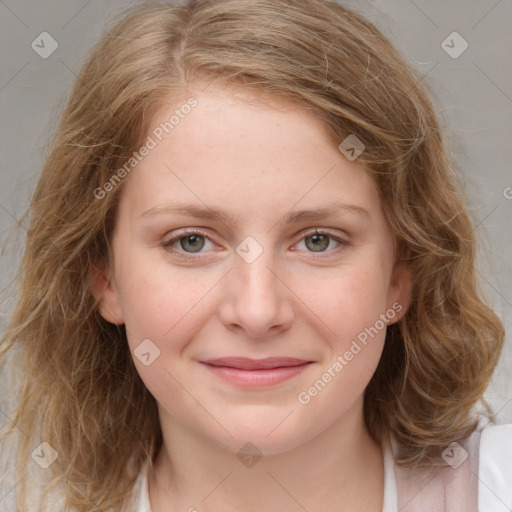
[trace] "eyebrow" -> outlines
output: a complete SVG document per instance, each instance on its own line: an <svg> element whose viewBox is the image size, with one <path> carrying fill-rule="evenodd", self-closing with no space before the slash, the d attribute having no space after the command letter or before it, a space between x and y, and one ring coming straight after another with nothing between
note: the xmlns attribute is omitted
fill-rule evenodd
<svg viewBox="0 0 512 512"><path fill-rule="evenodd" d="M312 221L321 220L334 217L338 213L342 212L366 217L370 216L369 211L361 206L337 201L324 207L316 209L306 209L293 211L286 213L278 223L285 224L292 224L307 221ZM180 214L206 220L217 220L226 223L238 224L240 217L228 213L216 208L206 207L201 207L190 204L177 204L160 207L153 207L141 214L139 218L164 214Z"/></svg>

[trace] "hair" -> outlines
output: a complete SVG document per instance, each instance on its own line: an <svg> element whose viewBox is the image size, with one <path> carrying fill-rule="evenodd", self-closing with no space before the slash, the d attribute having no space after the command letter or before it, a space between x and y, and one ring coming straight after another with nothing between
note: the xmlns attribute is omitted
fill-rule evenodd
<svg viewBox="0 0 512 512"><path fill-rule="evenodd" d="M431 99L432 94L420 77L374 25L351 10L332 1L296 0L196 0L180 3L143 3L124 12L94 47L77 78L53 138L31 203L25 215L29 221L25 249L18 273L19 293L17 304L0 345L0 356L5 363L8 353L15 352L14 366L24 374L12 420L3 427L2 442L16 438L16 472L26 475L32 450L44 440L59 453L42 488L44 496L58 485L64 492L67 506L79 511L122 509L129 500L136 476L145 463L151 465L163 442L156 403L138 375L129 350L124 327L112 325L101 317L89 287L92 268L111 257L110 244L122 183L99 200L95 193L124 165L148 136L152 120L162 107L185 97L196 84L214 82L290 102L322 118L334 145L353 133L366 147L357 160L373 178L379 190L383 211L395 237L395 262L410 266L412 278L412 299L406 315L388 328L382 359L365 391L364 417L371 436L380 443L391 432L401 447L398 465L442 465L439 454L451 441L465 439L478 425L472 410L483 398L502 349L505 331L497 315L485 304L477 281L475 236L456 167ZM25 511L26 480L15 488L19 511Z"/></svg>

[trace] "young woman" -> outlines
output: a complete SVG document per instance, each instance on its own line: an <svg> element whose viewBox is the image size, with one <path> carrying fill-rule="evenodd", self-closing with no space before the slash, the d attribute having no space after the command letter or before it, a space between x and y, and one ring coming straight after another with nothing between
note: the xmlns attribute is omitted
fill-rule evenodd
<svg viewBox="0 0 512 512"><path fill-rule="evenodd" d="M181 3L148 3L132 9L98 42L76 81L28 212L30 224L21 272L20 299L0 349L7 367L24 375L17 408L3 431L2 446L14 446L17 510L206 511L499 511L512 506L512 425L491 425L492 415L482 398L500 355L505 332L497 316L480 298L475 275L475 237L433 107L416 73L372 24L348 9L329 1L212 0Z"/></svg>

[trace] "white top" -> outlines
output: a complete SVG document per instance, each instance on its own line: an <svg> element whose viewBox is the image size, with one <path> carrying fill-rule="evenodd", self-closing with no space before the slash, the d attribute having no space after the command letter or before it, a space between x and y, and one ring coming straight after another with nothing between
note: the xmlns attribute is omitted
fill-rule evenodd
<svg viewBox="0 0 512 512"><path fill-rule="evenodd" d="M413 470L395 465L393 454L398 446L394 438L383 446L384 462L384 499L382 512L512 512L512 424L488 426L475 431L462 446L453 442L443 453L443 457L451 466L432 469L417 468ZM142 469L134 486L135 496L138 501L136 512L151 512L149 499L146 469Z"/></svg>

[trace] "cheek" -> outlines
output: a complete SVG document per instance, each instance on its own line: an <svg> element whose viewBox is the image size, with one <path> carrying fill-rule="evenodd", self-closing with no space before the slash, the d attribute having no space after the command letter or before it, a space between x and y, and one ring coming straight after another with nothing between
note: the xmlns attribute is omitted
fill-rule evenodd
<svg viewBox="0 0 512 512"><path fill-rule="evenodd" d="M119 289L120 300L124 315L127 331L132 333L132 338L155 338L161 340L172 333L183 324L190 324L196 310L196 306L212 287L215 283L214 276L202 275L192 268L180 267L174 267L166 262L161 255L156 255L156 251L143 251L121 261L118 267L119 282L123 284Z"/></svg>
<svg viewBox="0 0 512 512"><path fill-rule="evenodd" d="M323 417L326 425L334 421L347 410L364 392L378 365L384 345L386 333L386 318L391 319L396 312L386 310L387 286L387 277L377 266L375 271L364 271L359 266L340 273L337 278L331 280L323 295L319 293L314 297L317 302L316 307L322 322L329 327L329 332L325 337L327 349L316 374L300 391L296 399L301 407L306 407L308 428L314 429L314 418Z"/></svg>
<svg viewBox="0 0 512 512"><path fill-rule="evenodd" d="M139 374L148 389L160 402L165 403L170 396L179 397L185 402L189 399L183 395L183 390L179 383L184 381L184 373L187 369L173 364L181 359L183 351L204 323L206 313L207 301L201 300L213 285L208 285L208 281L191 277L193 270L173 268L169 265L151 264L141 259L131 258L119 266L119 280L122 285L119 289L130 351ZM187 405L192 411L196 405L193 400Z"/></svg>
<svg viewBox="0 0 512 512"><path fill-rule="evenodd" d="M357 263L344 265L327 273L322 269L325 277L319 278L320 272L296 283L297 294L304 302L307 308L303 309L303 313L308 315L311 321L318 325L323 325L321 329L326 338L330 340L333 347L342 349L367 328L373 326L386 311L388 284L388 276L379 263L374 260L371 264L362 260Z"/></svg>

